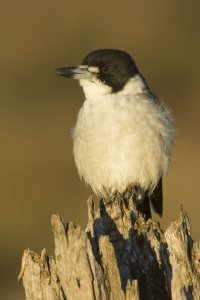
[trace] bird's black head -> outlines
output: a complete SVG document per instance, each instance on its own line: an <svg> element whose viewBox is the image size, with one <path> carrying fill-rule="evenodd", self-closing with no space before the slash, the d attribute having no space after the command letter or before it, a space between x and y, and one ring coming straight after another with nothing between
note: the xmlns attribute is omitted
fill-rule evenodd
<svg viewBox="0 0 200 300"><path fill-rule="evenodd" d="M83 60L81 65L87 65L89 71L94 70L95 75L99 80L112 88L112 92L115 93L123 89L123 88L130 78L135 76L139 72L135 63L131 56L127 53L123 51L115 49L99 49L88 54Z"/></svg>
<svg viewBox="0 0 200 300"><path fill-rule="evenodd" d="M77 66L71 67L66 67L60 68L55 71L57 74L68 78L89 80L93 82L97 79L106 85L111 87L112 93L116 93L121 91L130 78L134 77L139 72L135 63L131 56L125 52L115 49L100 49L90 53L83 59L82 64Z"/></svg>

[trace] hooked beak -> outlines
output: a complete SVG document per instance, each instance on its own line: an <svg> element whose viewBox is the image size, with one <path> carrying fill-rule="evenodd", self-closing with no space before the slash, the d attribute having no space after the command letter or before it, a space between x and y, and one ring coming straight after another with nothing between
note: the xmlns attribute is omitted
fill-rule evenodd
<svg viewBox="0 0 200 300"><path fill-rule="evenodd" d="M77 66L67 67L59 68L55 70L55 74L57 74L64 77L75 79L85 79L90 80L92 75L88 70L88 65L79 65Z"/></svg>

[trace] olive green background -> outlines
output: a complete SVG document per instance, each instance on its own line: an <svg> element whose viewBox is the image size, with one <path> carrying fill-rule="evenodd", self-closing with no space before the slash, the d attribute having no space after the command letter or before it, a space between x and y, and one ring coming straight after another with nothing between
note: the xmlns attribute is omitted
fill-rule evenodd
<svg viewBox="0 0 200 300"><path fill-rule="evenodd" d="M87 223L87 209L86 200L92 192L78 177L73 161L70 131L76 121L77 112L85 99L77 81L54 76L54 70L59 67L80 64L83 57L91 51L101 48L116 48L127 51L133 56L140 71L146 79L152 91L173 109L175 121L178 130L173 150L171 167L168 175L164 180L164 215L162 219L154 215L154 219L160 222L164 231L172 220L179 216L181 203L188 213L191 223L193 240L200 240L199 228L200 190L199 174L200 168L200 2L181 0L125 0L84 0L21 0L15 1L1 0L0 7L1 36L0 49L1 56L0 79L1 84L0 117L0 186L0 299L25 299L22 282L17 282L23 250L29 248L39 253L45 246L47 253L53 255L54 247L50 219L52 214L60 212L66 222L71 221L82 226ZM97 206L99 201L95 197Z"/></svg>

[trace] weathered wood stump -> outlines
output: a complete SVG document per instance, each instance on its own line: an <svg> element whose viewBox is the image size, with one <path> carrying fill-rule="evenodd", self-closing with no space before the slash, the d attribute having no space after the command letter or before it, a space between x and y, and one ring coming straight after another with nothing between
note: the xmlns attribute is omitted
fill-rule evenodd
<svg viewBox="0 0 200 300"><path fill-rule="evenodd" d="M185 211L181 210L180 218L172 222L164 234L159 224L151 219L147 221L136 210L137 205L135 192L129 190L127 193L109 201L101 200L99 209L95 212L93 199L89 197L88 204L88 224L85 230L71 223L65 224L61 216L57 214L52 216L51 223L53 228L55 243L55 257L47 256L45 248L40 255L28 250L23 251L22 269L19 277L23 277L23 282L27 300L38 299L48 300L55 299L80 300L133 300L186 299L200 299L200 242L194 242L191 237L189 220Z"/></svg>

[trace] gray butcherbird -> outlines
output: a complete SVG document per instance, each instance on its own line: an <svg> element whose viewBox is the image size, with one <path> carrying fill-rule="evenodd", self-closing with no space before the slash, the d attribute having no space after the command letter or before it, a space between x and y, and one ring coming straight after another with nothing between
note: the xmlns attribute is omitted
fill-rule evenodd
<svg viewBox="0 0 200 300"><path fill-rule="evenodd" d="M134 186L138 192L138 199L139 203L138 210L144 214L147 219L151 217L150 202L155 212L162 216L163 205L162 188L162 176L167 173L170 163L170 154L175 132L173 121L170 112L158 98L150 90L144 78L140 73L133 59L126 52L114 49L101 49L90 53L84 58L82 64L77 66L60 68L55 71L58 75L79 80L85 94L85 100L78 114L77 122L73 131L73 150L75 161L80 177L84 178L85 182L91 186L95 193L101 196L112 195L117 192L122 193L130 186Z"/></svg>

